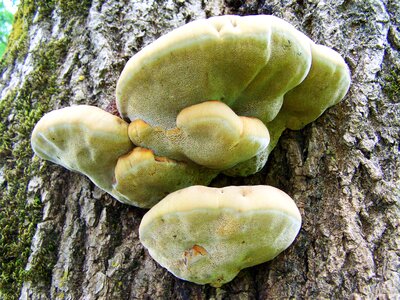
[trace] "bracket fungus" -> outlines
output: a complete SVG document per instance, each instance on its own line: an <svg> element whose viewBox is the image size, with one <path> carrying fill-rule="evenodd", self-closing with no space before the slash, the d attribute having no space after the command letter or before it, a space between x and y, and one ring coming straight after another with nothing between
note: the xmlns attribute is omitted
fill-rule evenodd
<svg viewBox="0 0 400 300"><path fill-rule="evenodd" d="M169 193L181 188L196 184L207 184L217 175L215 171L204 168L200 168L191 164L153 155L151 150L134 147L128 135L128 124L120 118L93 106L79 105L52 111L44 116L36 125L33 131L31 139L32 148L37 155L42 158L63 166L69 170L78 172L87 176L99 187L104 190L123 203L140 207L148 208L152 206Z"/></svg>
<svg viewBox="0 0 400 300"><path fill-rule="evenodd" d="M116 93L118 110L123 119L91 106L75 106L48 113L37 124L32 135L32 148L38 156L88 176L94 183L124 203L149 208L171 192L192 185L208 185L220 172L232 176L247 176L261 170L285 128L300 129L317 118L329 107L340 101L347 92L350 82L349 69L340 55L333 50L315 43L288 23L276 17L263 15L242 17L229 15L191 22L163 36L137 53L128 61L117 83Z"/></svg>
<svg viewBox="0 0 400 300"><path fill-rule="evenodd" d="M98 186L108 192L112 191L115 164L120 156L131 150L133 146L127 134L128 125L125 121L96 107L85 105L74 106L52 111L44 115L36 125L32 133L31 140L32 149L40 157L60 165L70 170L78 172L86 175Z"/></svg>
<svg viewBox="0 0 400 300"><path fill-rule="evenodd" d="M269 186L210 188L199 185L207 185L220 173L232 176L246 176L257 172L263 167L285 128L297 130L318 118L326 109L342 100L350 86L350 72L342 57L332 49L315 43L288 23L276 17L260 15L256 16L222 16L191 22L165 35L143 49L131 58L122 72L116 87L117 107L120 118L93 106L82 105L60 109L46 114L34 128L31 140L33 150L40 157L86 175L98 186L123 203L151 209L144 216L139 229L140 239L153 258L178 277L195 283L219 286L232 280L241 269L273 259L293 242L300 228L301 216L293 200L284 192Z"/></svg>
<svg viewBox="0 0 400 300"><path fill-rule="evenodd" d="M269 186L233 186L222 188L213 188L201 186L193 186L172 193L162 200L147 212L141 222L139 230L140 240L155 260L179 278L200 284L210 284L217 287L232 280L238 273L242 269L271 260L284 250L292 243L299 231L301 224L301 215L295 203L287 194L276 188Z"/></svg>
<svg viewBox="0 0 400 300"><path fill-rule="evenodd" d="M340 101L347 92L350 82L349 68L339 54L330 48L316 44L288 23L276 17L263 15L242 17L227 15L191 22L165 35L146 47L131 58L125 67L117 83L117 107L123 118L133 123L133 142L145 148L150 148L158 155L191 160L202 166L217 169L232 176L247 176L261 169L285 128L300 129L317 118L329 107ZM266 127L261 135L262 127L257 128L257 137L270 135L271 139L269 146L265 148L265 138L258 148L250 151L241 150L248 154L237 158L237 138L235 144L227 144L225 138L229 136L221 129L222 136L207 126L196 127L196 134L191 133L183 140L191 143L182 147L182 136L175 133L186 110L191 109L191 124L197 124L196 119L203 120L216 117L215 109L227 110L223 106L230 107L235 114L260 120ZM207 109L199 104L207 101L220 102L220 108ZM221 126L226 120L221 116L220 121L214 120L214 126ZM206 153L203 158L191 156ZM214 149L225 149L221 154Z"/></svg>

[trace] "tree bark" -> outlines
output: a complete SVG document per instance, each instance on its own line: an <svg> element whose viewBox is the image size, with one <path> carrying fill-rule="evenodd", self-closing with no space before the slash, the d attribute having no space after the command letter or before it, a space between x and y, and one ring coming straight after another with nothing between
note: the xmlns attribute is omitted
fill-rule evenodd
<svg viewBox="0 0 400 300"><path fill-rule="evenodd" d="M269 1L211 0L126 1L104 0L22 0L7 53L3 59L0 85L1 97L0 178L1 194L0 263L2 276L0 280L0 298L43 299L322 299L400 299L400 144L400 4L397 0ZM35 123L46 111L76 104L91 104L105 109L113 100L117 79L128 59L146 45L175 28L193 20L223 14L271 14L285 19L316 42L333 48L343 56L351 69L352 85L344 101L325 112L318 120L299 131L285 131L264 169L258 174L245 178L217 177L212 186L267 184L275 186L291 195L299 207L303 218L302 228L293 245L272 261L243 271L231 282L219 288L198 285L177 279L154 261L138 240L138 227L145 210L123 205L96 187L85 177L34 157L29 145L30 133Z"/></svg>

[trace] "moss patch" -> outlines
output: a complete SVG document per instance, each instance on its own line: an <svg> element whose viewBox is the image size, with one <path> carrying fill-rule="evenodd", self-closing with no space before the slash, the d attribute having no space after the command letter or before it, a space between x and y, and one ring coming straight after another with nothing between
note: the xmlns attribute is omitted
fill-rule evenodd
<svg viewBox="0 0 400 300"><path fill-rule="evenodd" d="M55 97L60 97L62 92L57 85L57 70L66 55L69 43L68 39L49 42L33 54L36 62L35 68L30 74L20 89L10 92L0 103L0 160L4 162L2 170L3 181L0 191L0 254L0 299L13 299L18 298L22 282L27 279L44 280L49 280L52 267L56 261L46 252L55 252L54 245L50 245L45 249L41 259L34 261L30 272L25 272L25 267L30 253L31 241L36 229L36 225L42 218L41 212L42 207L39 195L34 196L33 201L27 202L28 196L27 188L31 177L42 175L47 169L40 166L40 160L32 159L33 153L30 146L30 135L34 126L44 113L49 110Z"/></svg>
<svg viewBox="0 0 400 300"><path fill-rule="evenodd" d="M61 11L62 20L65 22L67 20L74 17L79 16L86 18L89 12L92 2L92 0L83 0L79 1L73 0L59 0L58 3L59 7Z"/></svg>
<svg viewBox="0 0 400 300"><path fill-rule="evenodd" d="M13 63L14 59L22 58L26 53L28 49L28 32L35 19L35 22L39 22L43 20L50 19L53 12L58 7L63 22L64 24L68 22L73 18L80 17L86 18L92 3L92 0L83 0L79 1L75 0L21 0L19 6L18 10L14 17L13 27L9 37L6 52L2 59L1 64L2 67Z"/></svg>
<svg viewBox="0 0 400 300"><path fill-rule="evenodd" d="M3 58L2 63L3 66L12 63L15 58L20 58L26 54L28 47L28 31L33 22L34 17L36 12L38 12L37 21L48 18L51 14L54 8L54 0L21 0L19 6L18 10L14 17L14 20L12 30L8 40L8 46L7 44L6 54Z"/></svg>
<svg viewBox="0 0 400 300"><path fill-rule="evenodd" d="M384 83L383 90L388 96L391 101L395 102L399 102L400 100L400 69L394 69L389 72L389 74L384 77Z"/></svg>
<svg viewBox="0 0 400 300"><path fill-rule="evenodd" d="M30 26L32 22L34 11L34 5L33 1L27 0L22 0L19 5L19 9L15 15L12 30L9 37L5 55L3 57L1 63L3 67L12 63L14 59L19 58L27 53L28 45L28 31Z"/></svg>

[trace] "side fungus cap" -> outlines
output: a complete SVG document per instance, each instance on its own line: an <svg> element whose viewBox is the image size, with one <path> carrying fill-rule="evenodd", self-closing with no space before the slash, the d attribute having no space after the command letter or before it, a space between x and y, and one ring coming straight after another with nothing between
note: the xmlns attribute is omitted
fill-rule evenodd
<svg viewBox="0 0 400 300"><path fill-rule="evenodd" d="M83 105L79 105L52 111L43 116L36 125L32 133L31 140L32 149L40 157L65 167L70 170L78 172L87 176L98 186L108 192L112 191L112 184L114 176L114 171L118 158L133 149L133 145L128 135L128 124L121 119L94 106Z"/></svg>
<svg viewBox="0 0 400 300"><path fill-rule="evenodd" d="M274 258L292 243L299 231L301 224L301 215L294 201L285 193L280 190L270 186L233 186L222 188L212 188L201 186L193 186L175 192L169 195L152 208L143 218L139 228L140 240L155 260L179 278L200 284L210 284L217 287L232 280L241 269L265 262Z"/></svg>
<svg viewBox="0 0 400 300"><path fill-rule="evenodd" d="M271 123L284 121L281 126L294 130L297 130L314 121L328 108L340 102L348 91L351 81L349 69L344 60L337 52L323 45L311 44L312 56L312 62L310 70L303 82L290 91L285 95L282 108L277 116ZM272 127L274 125L266 124Z"/></svg>

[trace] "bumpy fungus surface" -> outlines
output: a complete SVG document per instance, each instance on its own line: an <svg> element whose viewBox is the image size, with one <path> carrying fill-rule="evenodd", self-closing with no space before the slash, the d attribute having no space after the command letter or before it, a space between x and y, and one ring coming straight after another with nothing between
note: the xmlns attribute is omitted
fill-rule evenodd
<svg viewBox="0 0 400 300"><path fill-rule="evenodd" d="M206 167L219 170L229 168L256 155L267 148L269 141L269 134L267 128L259 119L244 117L238 117L235 112L222 102L214 101L208 101L185 108L178 114L176 123L178 127L168 130L158 127L153 127L149 125L141 120L137 120L129 124L129 135L131 139L135 144L148 147L152 149L162 147L161 153L165 156L181 160L189 160Z"/></svg>
<svg viewBox="0 0 400 300"><path fill-rule="evenodd" d="M162 37L132 57L122 72L117 85L117 106L124 119L147 125L142 127L136 125L137 135L131 139L145 148L150 148L158 155L177 157L181 154L201 165L222 170L231 175L248 175L257 171L264 165L269 154L285 128L300 129L320 116L324 110L340 101L347 92L350 82L349 70L343 59L334 51L324 46L318 45L285 21L272 16L259 15L242 17L234 16L222 16L193 22L179 28ZM236 158L230 163L214 164L218 155L222 161L228 156L236 157L235 151L230 152L231 148L226 148L225 155L221 157L217 151L208 159L195 159L180 149L181 138L174 136L174 132L185 109L198 110L197 114L193 112L191 122L196 125L196 119L205 120L214 114L213 110L206 110L196 104L212 100L228 106L238 115L260 119L268 129L272 139L269 147L261 147L256 151L248 151L254 156L243 155L240 159ZM214 135L214 131L205 126L190 138L190 152L195 153L226 147L225 135ZM203 149L203 143L195 140L207 140L207 134L214 144L212 148Z"/></svg>
<svg viewBox="0 0 400 300"><path fill-rule="evenodd" d="M292 199L286 194L278 189L268 186L249 186L217 188L211 188L200 186L193 186L170 194L151 209L143 218L139 229L140 239L151 255L158 263L180 278L200 284L208 283L214 286L219 286L232 280L241 269L265 262L274 258L291 244L295 238L301 226L301 216L297 207Z"/></svg>
<svg viewBox="0 0 400 300"><path fill-rule="evenodd" d="M192 164L156 156L149 149L135 148L128 136L128 124L121 119L96 107L83 105L56 110L47 114L38 122L33 131L31 139L32 148L38 156L63 166L70 170L78 172L87 176L98 186L122 202L128 204L146 208L151 207L167 194L178 189L195 184L207 184L216 176L217 172L196 166Z"/></svg>

